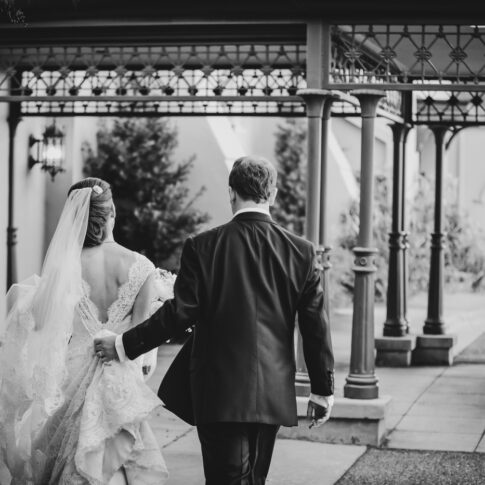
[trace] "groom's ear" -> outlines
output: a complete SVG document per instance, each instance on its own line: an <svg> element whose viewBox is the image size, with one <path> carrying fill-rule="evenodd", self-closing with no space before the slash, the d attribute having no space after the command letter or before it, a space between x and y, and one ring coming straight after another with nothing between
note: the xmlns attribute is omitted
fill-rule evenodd
<svg viewBox="0 0 485 485"><path fill-rule="evenodd" d="M228 188L230 203L233 204L236 202L236 193L234 189L230 186Z"/></svg>
<svg viewBox="0 0 485 485"><path fill-rule="evenodd" d="M279 189L275 188L271 191L268 201L270 206L274 205L277 194Z"/></svg>

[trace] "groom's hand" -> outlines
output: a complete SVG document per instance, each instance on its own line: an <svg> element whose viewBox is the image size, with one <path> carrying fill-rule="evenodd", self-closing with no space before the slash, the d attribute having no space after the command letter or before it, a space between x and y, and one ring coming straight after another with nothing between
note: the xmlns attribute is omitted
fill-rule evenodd
<svg viewBox="0 0 485 485"><path fill-rule="evenodd" d="M119 358L118 357L115 345L116 336L115 334L104 337L99 337L94 339L94 348L96 356L100 359L102 363L106 363Z"/></svg>
<svg viewBox="0 0 485 485"><path fill-rule="evenodd" d="M315 427L319 427L325 423L330 417L331 410L333 406L334 400L334 396L322 396L311 394L309 399L307 411L307 416L311 421L310 428Z"/></svg>

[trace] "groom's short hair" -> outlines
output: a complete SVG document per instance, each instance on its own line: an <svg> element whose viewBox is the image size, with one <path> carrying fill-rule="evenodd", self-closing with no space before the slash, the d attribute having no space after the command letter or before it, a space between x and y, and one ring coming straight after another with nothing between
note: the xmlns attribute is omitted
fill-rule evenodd
<svg viewBox="0 0 485 485"><path fill-rule="evenodd" d="M245 156L237 159L234 163L229 176L229 186L244 200L251 200L257 203L267 202L276 186L277 172L275 168L267 159L257 156Z"/></svg>

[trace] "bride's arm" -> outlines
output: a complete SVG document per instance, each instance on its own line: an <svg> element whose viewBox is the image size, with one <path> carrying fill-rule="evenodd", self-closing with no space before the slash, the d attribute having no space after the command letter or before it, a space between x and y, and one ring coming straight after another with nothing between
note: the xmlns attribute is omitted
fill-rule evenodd
<svg viewBox="0 0 485 485"><path fill-rule="evenodd" d="M154 311L153 306L156 301L158 296L157 292L156 277L154 273L152 273L147 278L145 282L142 286L134 302L132 317L132 327L146 320ZM142 355L142 366L145 380L149 379L155 370L157 362L158 347L149 352Z"/></svg>
<svg viewBox="0 0 485 485"><path fill-rule="evenodd" d="M134 302L132 316L132 326L135 326L147 319L151 315L152 311L151 309L153 304L157 299L156 275L153 271L146 279L139 291Z"/></svg>

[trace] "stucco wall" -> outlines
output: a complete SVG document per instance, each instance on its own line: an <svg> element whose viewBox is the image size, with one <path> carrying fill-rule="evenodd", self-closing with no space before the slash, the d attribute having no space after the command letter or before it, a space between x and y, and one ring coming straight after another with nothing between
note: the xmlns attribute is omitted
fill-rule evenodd
<svg viewBox="0 0 485 485"><path fill-rule="evenodd" d="M8 127L7 123L8 107L7 103L0 103L0 235L0 295L4 295L7 291L6 284L7 256L6 245L6 232L8 221ZM2 318L6 311L4 298L0 297L0 318Z"/></svg>
<svg viewBox="0 0 485 485"><path fill-rule="evenodd" d="M458 201L460 208L466 211L481 228L485 231L485 166L484 135L485 128L469 128L460 132L450 146L456 148L457 156L461 162L458 167L458 176L457 191Z"/></svg>
<svg viewBox="0 0 485 485"><path fill-rule="evenodd" d="M18 125L15 141L14 162L15 191L14 210L15 217L14 224L18 229L17 236L17 249L18 277L19 281L35 273L40 272L44 255L45 207L46 174L40 170L40 165L36 165L30 170L28 166L29 145L28 140L30 135L40 138L43 132L44 120L40 118L31 118L25 117Z"/></svg>
<svg viewBox="0 0 485 485"><path fill-rule="evenodd" d="M221 147L214 132L211 128L206 118L200 117L174 118L173 121L176 125L178 130L178 145L174 154L174 160L181 162L195 156L193 167L187 182L192 196L198 192L202 186L205 190L195 203L195 207L202 211L210 214L211 218L206 227L215 227L228 221L231 217L227 185L228 179L228 170L225 162L226 156Z"/></svg>

